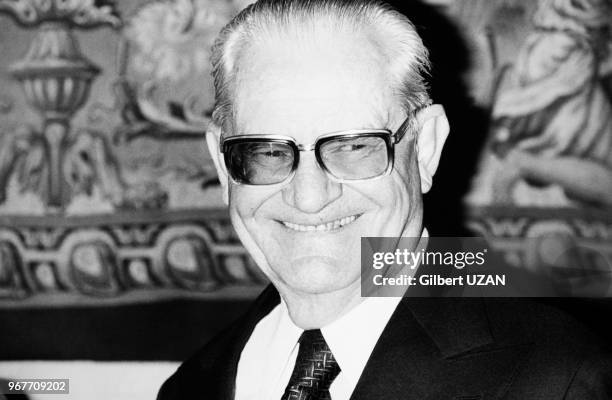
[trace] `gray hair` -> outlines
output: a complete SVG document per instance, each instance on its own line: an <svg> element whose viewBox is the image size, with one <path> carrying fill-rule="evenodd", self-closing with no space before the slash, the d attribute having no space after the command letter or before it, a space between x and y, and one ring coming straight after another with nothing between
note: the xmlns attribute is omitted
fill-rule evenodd
<svg viewBox="0 0 612 400"><path fill-rule="evenodd" d="M212 119L219 127L227 127L233 125L233 116L232 94L241 51L254 41L270 37L272 32L298 38L304 36L304 31L345 32L370 31L376 35L386 59L384 60L395 83L394 89L407 113L428 104L429 98L424 75L428 73L429 66L428 53L413 25L409 19L383 2L362 0L260 0L242 11L222 29L214 44L212 51L213 76L215 91L215 105Z"/></svg>

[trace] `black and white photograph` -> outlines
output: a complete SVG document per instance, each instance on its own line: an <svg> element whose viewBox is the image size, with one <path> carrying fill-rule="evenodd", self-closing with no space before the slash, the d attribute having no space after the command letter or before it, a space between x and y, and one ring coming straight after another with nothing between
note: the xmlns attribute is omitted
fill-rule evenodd
<svg viewBox="0 0 612 400"><path fill-rule="evenodd" d="M0 0L0 400L612 400L612 0Z"/></svg>

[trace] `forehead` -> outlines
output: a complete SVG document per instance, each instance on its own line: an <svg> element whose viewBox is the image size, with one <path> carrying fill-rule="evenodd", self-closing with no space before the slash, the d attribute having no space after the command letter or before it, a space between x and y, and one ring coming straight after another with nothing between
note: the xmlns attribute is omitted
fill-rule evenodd
<svg viewBox="0 0 612 400"><path fill-rule="evenodd" d="M357 36L340 35L333 37L329 35L325 38L318 38L297 43L287 39L275 39L252 44L242 55L236 80L234 102L236 134L282 134L295 137L299 141L308 142L323 133L360 128L385 128L389 121L394 102L385 68L385 61L380 49L364 35Z"/></svg>

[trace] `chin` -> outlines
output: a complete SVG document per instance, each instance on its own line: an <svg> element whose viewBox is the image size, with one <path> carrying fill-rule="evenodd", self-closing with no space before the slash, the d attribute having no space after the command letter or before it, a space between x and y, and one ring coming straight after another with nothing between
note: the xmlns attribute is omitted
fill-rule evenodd
<svg viewBox="0 0 612 400"><path fill-rule="evenodd" d="M355 281L359 279L359 270L355 271L355 268L349 268L350 264L342 260L329 257L317 256L307 256L290 261L291 268L285 269L283 274L279 274L282 279L285 286L294 291L305 293L314 294L329 293L343 288L348 286Z"/></svg>

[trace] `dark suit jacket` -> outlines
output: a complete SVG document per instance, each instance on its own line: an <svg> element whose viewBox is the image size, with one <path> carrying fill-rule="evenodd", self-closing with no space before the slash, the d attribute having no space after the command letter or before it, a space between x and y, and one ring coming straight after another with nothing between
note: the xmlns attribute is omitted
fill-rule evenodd
<svg viewBox="0 0 612 400"><path fill-rule="evenodd" d="M573 319L554 308L520 299L457 299L405 298L399 304L378 342L352 395L351 400L436 399L518 399L522 400L589 399L612 399L612 361L596 340ZM237 365L242 350L258 321L270 312L279 301L278 292L269 286L256 301L248 313L183 364L163 385L158 396L158 400L178 400L233 399Z"/></svg>

